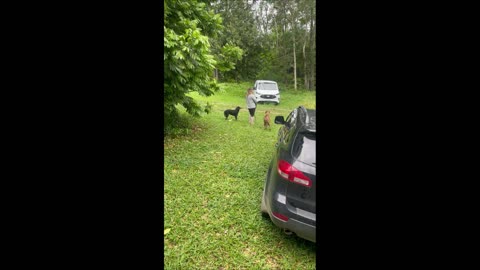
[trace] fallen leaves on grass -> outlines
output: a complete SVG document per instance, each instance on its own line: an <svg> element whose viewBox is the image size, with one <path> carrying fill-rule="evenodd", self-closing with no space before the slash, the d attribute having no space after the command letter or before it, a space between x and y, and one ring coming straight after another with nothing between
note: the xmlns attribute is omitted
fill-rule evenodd
<svg viewBox="0 0 480 270"><path fill-rule="evenodd" d="M169 228L168 228L164 230L164 235L168 234L169 233L171 229Z"/></svg>

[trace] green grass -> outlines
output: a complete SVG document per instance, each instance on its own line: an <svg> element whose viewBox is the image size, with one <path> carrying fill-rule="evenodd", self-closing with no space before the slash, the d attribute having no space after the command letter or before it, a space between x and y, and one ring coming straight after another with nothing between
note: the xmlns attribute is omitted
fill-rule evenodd
<svg viewBox="0 0 480 270"><path fill-rule="evenodd" d="M164 269L315 269L316 249L315 244L294 236L287 236L269 220L260 215L260 204L265 175L273 152L279 126L272 123L272 130L264 130L262 124L263 114L268 108L272 113L272 122L275 115L286 115L298 105L304 105L311 108L315 108L315 94L310 92L285 90L281 92L281 102L278 106L271 104L258 104L255 127L248 124L248 112L245 108L245 93L250 83L240 84L220 84L222 91L211 97L202 97L192 94L199 102L213 104L212 112L198 119L190 119L185 121L190 126L186 135L164 138L164 203L164 227L171 230L164 236ZM237 120L225 121L223 114L224 109L232 109L236 106L242 107Z"/></svg>

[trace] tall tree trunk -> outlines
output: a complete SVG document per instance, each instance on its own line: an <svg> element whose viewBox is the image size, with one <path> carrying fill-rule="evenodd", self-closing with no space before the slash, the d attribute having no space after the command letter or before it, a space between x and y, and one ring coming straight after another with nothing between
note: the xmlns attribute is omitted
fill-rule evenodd
<svg viewBox="0 0 480 270"><path fill-rule="evenodd" d="M307 33L306 31L303 47L303 52L304 70L304 85L305 89L309 89L308 81L307 64L307 60L305 51L307 40Z"/></svg>
<svg viewBox="0 0 480 270"><path fill-rule="evenodd" d="M296 51L295 42L296 44L295 37L295 32L293 35L293 52L294 68L294 90L297 90L297 74L296 69L297 71L296 62Z"/></svg>
<svg viewBox="0 0 480 270"><path fill-rule="evenodd" d="M278 50L279 44L278 39L279 39L278 35L278 31L277 20L278 19L274 18L276 38L276 44L277 56L278 54Z"/></svg>

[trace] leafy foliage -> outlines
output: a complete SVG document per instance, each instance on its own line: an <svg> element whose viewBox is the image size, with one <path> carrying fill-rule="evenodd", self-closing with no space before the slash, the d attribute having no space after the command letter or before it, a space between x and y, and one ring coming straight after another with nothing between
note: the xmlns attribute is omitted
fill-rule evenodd
<svg viewBox="0 0 480 270"><path fill-rule="evenodd" d="M218 68L221 71L227 71L231 70L235 68L235 63L241 59L242 59L243 52L244 53L242 49L230 43L227 43L227 44L223 46L221 50L221 54L219 55Z"/></svg>
<svg viewBox="0 0 480 270"><path fill-rule="evenodd" d="M221 74L220 78L226 81L233 80L237 81L254 80L258 72L261 68L259 56L262 50L261 36L258 31L256 23L252 11L253 5L252 1L230 1L220 0L211 4L215 11L223 17L223 28L217 38L213 41L216 45L216 54L222 54L222 47L229 44L234 44L243 50L242 58L237 61L235 68L226 70L220 70Z"/></svg>
<svg viewBox="0 0 480 270"><path fill-rule="evenodd" d="M197 92L202 95L209 96L219 89L218 86L211 76L212 72L215 67L216 63L213 56L210 51L209 37L215 37L221 29L222 18L206 8L206 4L195 0L184 1L180 0L164 0L164 103L165 121L166 125L172 122L177 113L176 105L179 104L186 108L188 113L195 116L199 116L202 109L192 98L185 95L190 92ZM208 107L203 110L208 112Z"/></svg>
<svg viewBox="0 0 480 270"><path fill-rule="evenodd" d="M223 29L212 42L219 48L224 44L231 42L241 48L244 52L242 59L236 64L234 69L223 70L219 78L223 81L252 81L258 79L271 79L289 85L295 84L299 86L303 83L302 87L311 90L315 89L315 32L316 24L315 20L316 4L314 0L257 0L251 1L217 0L210 4L223 19ZM215 49L215 55L221 54L220 49Z"/></svg>

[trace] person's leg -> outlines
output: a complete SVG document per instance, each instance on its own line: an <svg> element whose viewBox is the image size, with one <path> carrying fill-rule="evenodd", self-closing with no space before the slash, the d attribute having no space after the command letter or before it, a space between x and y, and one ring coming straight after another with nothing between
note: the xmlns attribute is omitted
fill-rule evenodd
<svg viewBox="0 0 480 270"><path fill-rule="evenodd" d="M253 115L254 111L252 110L255 110L250 108L248 109L249 111L249 124L252 125L253 125Z"/></svg>
<svg viewBox="0 0 480 270"><path fill-rule="evenodd" d="M253 108L251 112L251 122L252 120L251 124L254 125L254 121L255 109L257 108Z"/></svg>

